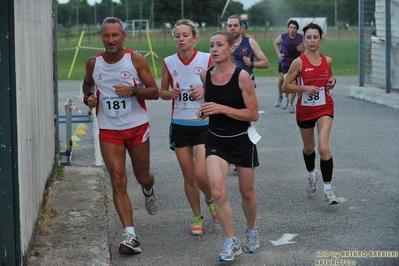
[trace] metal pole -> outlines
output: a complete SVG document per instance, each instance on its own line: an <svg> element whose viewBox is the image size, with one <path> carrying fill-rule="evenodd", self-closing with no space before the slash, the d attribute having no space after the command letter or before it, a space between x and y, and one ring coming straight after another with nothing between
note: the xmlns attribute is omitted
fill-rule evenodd
<svg viewBox="0 0 399 266"><path fill-rule="evenodd" d="M385 0L385 53L385 92L390 94L391 90L391 38L391 0Z"/></svg>
<svg viewBox="0 0 399 266"><path fill-rule="evenodd" d="M126 16L126 23L128 20L128 0L126 0L125 14Z"/></svg>
<svg viewBox="0 0 399 266"><path fill-rule="evenodd" d="M337 24L337 0L335 0L335 26L336 30L338 25Z"/></svg>
<svg viewBox="0 0 399 266"><path fill-rule="evenodd" d="M181 0L181 19L184 19L184 0Z"/></svg>
<svg viewBox="0 0 399 266"><path fill-rule="evenodd" d="M141 27L142 21L141 23L142 17L142 0L140 0L139 15L139 20L140 18L139 25L139 41L141 44Z"/></svg>
<svg viewBox="0 0 399 266"><path fill-rule="evenodd" d="M364 0L359 0L358 5L358 22L359 26L358 37L359 41L358 50L358 55L359 75L359 86L364 86L365 78L365 73L364 64L365 60L364 59L364 51L363 53L364 47Z"/></svg>
<svg viewBox="0 0 399 266"><path fill-rule="evenodd" d="M77 35L79 39L79 34L80 36L79 31L79 0L76 0L76 19Z"/></svg>
<svg viewBox="0 0 399 266"><path fill-rule="evenodd" d="M97 3L95 1L94 6L94 22L96 28L97 26L97 6L96 8Z"/></svg>

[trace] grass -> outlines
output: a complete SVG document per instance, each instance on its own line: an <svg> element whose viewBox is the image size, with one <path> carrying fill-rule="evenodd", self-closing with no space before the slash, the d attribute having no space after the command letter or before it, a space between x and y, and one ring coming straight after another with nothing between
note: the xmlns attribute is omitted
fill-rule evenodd
<svg viewBox="0 0 399 266"><path fill-rule="evenodd" d="M358 75L358 41L355 32L345 35L341 34L339 38L332 32L321 46L320 52L333 58L333 71L335 75ZM157 32L150 34L152 49L157 56L154 56L156 68L156 73L153 67L150 54L146 57L153 74L159 78L161 77L162 61L165 57L175 53L177 50L170 33ZM95 55L104 48L99 36L88 35L84 37L81 46L88 47L92 49L84 48L79 49L74 66L69 79L74 80L83 80L85 72L85 65L88 58ZM255 32L250 32L255 38L271 64L268 69L255 69L255 76L277 76L277 56L274 49L273 42L279 31L265 33L261 31ZM68 39L64 36L58 40L58 76L59 80L67 80L75 53L78 40L77 36L72 36ZM142 36L133 38L130 36L123 46L139 51L149 51L149 47L145 34L140 35ZM202 32L196 46L197 50L209 52L209 37L212 31L207 32Z"/></svg>

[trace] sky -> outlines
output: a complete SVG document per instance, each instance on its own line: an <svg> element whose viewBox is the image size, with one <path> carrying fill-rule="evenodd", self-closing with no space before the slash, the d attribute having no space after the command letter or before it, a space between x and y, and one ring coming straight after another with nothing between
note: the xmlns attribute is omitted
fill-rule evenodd
<svg viewBox="0 0 399 266"><path fill-rule="evenodd" d="M246 9L250 7L254 4L259 2L262 0L234 0L242 3L244 7L244 9ZM101 2L100 0L94 1L96 0L88 0L88 2L91 6L92 5L96 2ZM57 1L61 4L69 2L69 0L59 0ZM120 2L116 0L115 0L115 2Z"/></svg>

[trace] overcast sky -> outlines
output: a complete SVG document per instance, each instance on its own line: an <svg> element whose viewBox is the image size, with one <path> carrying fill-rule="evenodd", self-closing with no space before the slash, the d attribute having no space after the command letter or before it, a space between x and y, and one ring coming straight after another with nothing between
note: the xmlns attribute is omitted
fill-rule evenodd
<svg viewBox="0 0 399 266"><path fill-rule="evenodd" d="M233 0L236 1L243 3L244 9L246 9L253 5L254 4L261 1L262 0ZM102 2L99 0L88 0L88 2L91 6L92 5L96 2ZM69 2L69 0L58 0L59 3L65 3ZM120 1L114 0L114 2L118 2Z"/></svg>

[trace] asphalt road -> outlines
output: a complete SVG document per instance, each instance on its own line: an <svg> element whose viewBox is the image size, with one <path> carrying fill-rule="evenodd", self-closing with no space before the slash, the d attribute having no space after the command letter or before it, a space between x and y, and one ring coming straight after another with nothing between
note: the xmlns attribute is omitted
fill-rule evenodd
<svg viewBox="0 0 399 266"><path fill-rule="evenodd" d="M134 216L136 232L141 242L142 254L129 257L117 255L117 247L122 238L123 230L111 200L106 203L106 232L95 232L99 234L104 233L108 239L109 265L330 265L399 265L399 196L398 192L399 110L348 97L350 85L357 85L358 77L337 77L338 86L332 91L335 103L335 115L330 140L330 146L334 161L333 189L342 204L329 207L324 201L322 193L322 181L319 185L319 194L310 199L306 193L307 175L302 156L302 143L294 115L274 106L277 94L277 77L257 77L258 88L256 89L259 105L260 116L255 125L262 138L258 144L260 165L256 170L256 190L259 202L257 225L259 229L261 248L257 254L242 254L230 263L216 261L225 239L223 231L219 225L213 223L204 202L202 206L204 211L205 231L204 236L196 237L189 234L192 214L183 190L183 179L175 155L168 147L168 136L171 107L171 101L147 101L151 127L151 167L156 179L155 189L159 202L159 213L153 217L147 214L141 189L136 182L129 162L126 169L130 178L128 188L134 208ZM79 146L73 149L72 166L100 168L96 159L93 123L88 122L86 135L80 136ZM236 173L230 170L227 186L229 199L235 215L235 227L237 236L245 243L245 221L241 206ZM66 98L77 100L80 81L59 81L59 110L62 115ZM65 126L60 124L60 139L64 148ZM110 183L107 175L105 193L111 196ZM76 104L85 114L88 110L83 106ZM319 168L319 158L317 154L315 167ZM77 128L78 122L73 124L73 129Z"/></svg>

